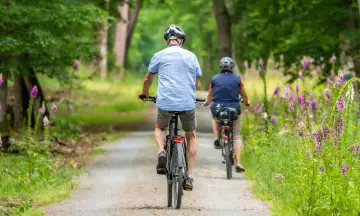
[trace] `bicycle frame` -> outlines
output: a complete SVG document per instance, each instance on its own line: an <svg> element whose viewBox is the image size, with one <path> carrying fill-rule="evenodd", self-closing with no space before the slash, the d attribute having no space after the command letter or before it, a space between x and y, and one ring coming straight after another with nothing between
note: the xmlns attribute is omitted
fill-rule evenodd
<svg viewBox="0 0 360 216"><path fill-rule="evenodd" d="M175 171L170 169L174 167L175 166L171 166L171 157L172 157L175 150L176 144L179 144L184 143L183 148L183 153L185 158L182 157L182 154L177 154L178 158L177 162L178 162L179 167L181 167L185 169L186 172L187 170L187 162L186 157L187 159L186 150L187 144L185 138L178 135L178 131L180 130L178 127L178 118L179 114L172 113L172 117L169 123L168 131L168 135L166 137L166 145L169 157L168 164L168 172L173 172Z"/></svg>

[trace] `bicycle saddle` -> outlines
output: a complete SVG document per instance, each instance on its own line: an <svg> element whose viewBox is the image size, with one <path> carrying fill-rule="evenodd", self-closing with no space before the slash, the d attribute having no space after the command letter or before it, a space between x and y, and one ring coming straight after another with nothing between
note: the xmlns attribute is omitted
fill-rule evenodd
<svg viewBox="0 0 360 216"><path fill-rule="evenodd" d="M171 113L177 115L181 115L186 114L186 111L168 111L168 113Z"/></svg>

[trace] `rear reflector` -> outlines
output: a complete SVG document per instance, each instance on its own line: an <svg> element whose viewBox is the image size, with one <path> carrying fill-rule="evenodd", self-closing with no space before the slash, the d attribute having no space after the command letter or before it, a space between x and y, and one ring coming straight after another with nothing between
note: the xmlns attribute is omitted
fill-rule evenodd
<svg viewBox="0 0 360 216"><path fill-rule="evenodd" d="M174 140L174 142L178 143L182 143L184 139L180 137L175 137Z"/></svg>

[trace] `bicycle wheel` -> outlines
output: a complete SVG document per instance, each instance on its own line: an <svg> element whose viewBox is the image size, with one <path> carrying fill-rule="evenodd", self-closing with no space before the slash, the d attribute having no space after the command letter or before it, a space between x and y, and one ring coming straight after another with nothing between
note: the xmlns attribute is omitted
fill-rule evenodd
<svg viewBox="0 0 360 216"><path fill-rule="evenodd" d="M168 205L166 206L171 207L172 205L172 198L173 192L172 194L173 190L172 192L173 188L172 190L173 184L172 179L168 178L168 183L167 181L168 185L167 191Z"/></svg>
<svg viewBox="0 0 360 216"><path fill-rule="evenodd" d="M175 174L173 177L173 182L172 180L173 186L173 191L174 205L176 209L179 209L181 206L183 191L184 175L183 156L184 158L183 147L183 143L177 143L175 154L173 155L175 168Z"/></svg>
<svg viewBox="0 0 360 216"><path fill-rule="evenodd" d="M172 148L171 141L170 143L168 139L167 144L167 186L168 184L167 190L167 194L168 202L167 206L170 207L172 206L172 204L173 188L172 190L173 184L172 172L171 165L172 167L171 158L172 158L171 155L173 153Z"/></svg>
<svg viewBox="0 0 360 216"><path fill-rule="evenodd" d="M174 205L176 209L179 209L181 206L183 191L183 173L182 168L178 168L176 174L176 175L173 182L173 191L174 201Z"/></svg>
<svg viewBox="0 0 360 216"><path fill-rule="evenodd" d="M230 179L232 178L232 161L231 157L232 157L229 143L226 143L224 147L225 147L225 156L226 166L227 178Z"/></svg>

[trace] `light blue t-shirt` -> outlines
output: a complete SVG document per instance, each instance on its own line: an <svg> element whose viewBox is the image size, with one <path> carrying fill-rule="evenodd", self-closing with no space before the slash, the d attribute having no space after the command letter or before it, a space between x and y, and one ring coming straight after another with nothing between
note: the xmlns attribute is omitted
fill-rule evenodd
<svg viewBox="0 0 360 216"><path fill-rule="evenodd" d="M195 109L196 89L196 78L201 76L202 74L199 62L195 54L179 46L170 46L156 53L152 58L148 68L149 73L155 74L158 73L157 106L160 109L168 111L183 111Z"/></svg>

